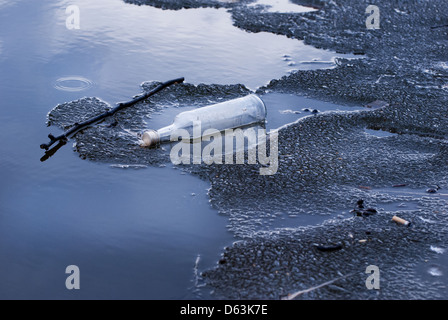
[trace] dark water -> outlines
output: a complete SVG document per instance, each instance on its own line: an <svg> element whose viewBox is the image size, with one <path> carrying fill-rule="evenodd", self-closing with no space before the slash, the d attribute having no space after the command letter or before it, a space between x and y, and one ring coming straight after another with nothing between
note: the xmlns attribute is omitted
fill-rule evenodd
<svg viewBox="0 0 448 320"><path fill-rule="evenodd" d="M29 1L0 2L0 130L2 141L0 168L0 299L38 299L109 298L168 299L199 298L194 289L195 263L204 268L215 265L223 247L236 240L227 230L227 218L219 215L209 204L207 183L173 168L170 164L162 167L131 167L104 164L81 160L71 147L71 142L46 162L39 161L43 153L39 145L47 141L47 133L57 134L58 129L45 127L46 115L57 104L87 96L95 96L111 103L127 100L140 92L139 83L150 80L162 81L184 75L189 83L242 83L253 89L285 74L293 68L307 68L324 67L332 67L333 53L305 46L300 42L267 33L249 34L232 26L230 16L225 10L207 9L168 11L125 4L121 1L77 1L81 14L81 30L68 30L65 25L67 1ZM269 126L277 127L304 115L299 97L266 95L266 103L271 106ZM78 265L81 273L81 290L67 290L65 268L69 265ZM167 121L171 113L161 113L161 118L154 125ZM315 105L318 110L332 107ZM281 112L293 109L302 113Z"/></svg>

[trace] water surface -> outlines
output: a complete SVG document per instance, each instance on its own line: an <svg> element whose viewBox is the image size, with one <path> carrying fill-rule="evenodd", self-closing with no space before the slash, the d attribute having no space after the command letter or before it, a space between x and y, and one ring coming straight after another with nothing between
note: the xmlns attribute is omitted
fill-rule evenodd
<svg viewBox="0 0 448 320"><path fill-rule="evenodd" d="M57 104L87 96L100 98L111 103L128 100L140 92L139 83L151 80L163 81L184 75L189 83L244 84L252 90L283 75L300 64L304 69L317 66L300 63L313 60L331 61L326 67L333 67L334 53L305 46L302 42L267 33L249 33L233 27L230 14L224 9L205 9L165 11L150 7L130 5L118 0L77 1L80 11L80 30L66 29L66 8L73 3L69 1L54 1L40 2L25 0L13 2L0 1L0 133L3 138L0 166L0 284L0 299L75 299L80 298L113 299L169 299L200 298L193 289L195 264L199 255L199 266L204 269L215 264L223 247L236 240L226 229L228 221L210 206L207 195L208 183L177 170L171 164L161 167L130 167L117 164L113 166L81 160L71 147L72 141L46 162L39 161L42 155L39 145L47 141L47 133L57 134L57 129L45 127L46 115ZM65 288L65 267L76 264L81 270L81 290L70 291ZM279 125L296 118L292 117L274 124Z"/></svg>

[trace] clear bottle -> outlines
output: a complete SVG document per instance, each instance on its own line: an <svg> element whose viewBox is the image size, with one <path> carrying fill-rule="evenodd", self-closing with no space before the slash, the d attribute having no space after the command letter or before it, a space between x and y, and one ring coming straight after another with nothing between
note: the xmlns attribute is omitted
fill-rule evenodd
<svg viewBox="0 0 448 320"><path fill-rule="evenodd" d="M261 123L265 121L267 113L266 107L262 99L253 93L247 96L208 106L199 108L189 111L179 113L175 118L172 124L157 130L148 130L143 133L142 138L143 141L142 146L148 147L157 145L160 143L169 142L171 135L181 128L188 131L191 139L198 139L197 133L194 127L199 125L201 129L201 136L206 129L214 129L221 131L242 127L257 123Z"/></svg>

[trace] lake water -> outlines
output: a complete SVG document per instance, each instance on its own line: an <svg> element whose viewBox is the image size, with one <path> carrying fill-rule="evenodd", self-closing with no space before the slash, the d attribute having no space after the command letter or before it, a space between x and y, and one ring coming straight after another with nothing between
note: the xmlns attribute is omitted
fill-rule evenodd
<svg viewBox="0 0 448 320"><path fill-rule="evenodd" d="M3 139L0 166L0 299L174 299L201 298L194 289L195 266L210 267L218 261L222 248L236 240L226 229L227 219L210 207L207 195L208 184L169 165L158 168L119 167L81 160L71 147L71 143L46 162L39 161L43 153L39 146L54 129L45 127L46 115L57 104L85 97L98 97L111 103L128 100L140 92L140 83L152 80L163 81L184 76L189 83L245 84L249 89L254 89L295 69L334 67L334 53L305 46L302 42L267 33L248 33L233 27L230 13L223 9L195 9L172 11L128 4L119 0L77 1L80 12L80 29L68 29L66 25L68 1L0 1L0 134ZM268 124L273 128L295 120L305 114L298 105L307 103L300 97L270 94L265 97L270 116ZM81 290L67 290L65 268L70 265L77 265L81 273ZM327 110L333 109L328 103L312 107ZM291 99L295 101L295 112L291 112Z"/></svg>

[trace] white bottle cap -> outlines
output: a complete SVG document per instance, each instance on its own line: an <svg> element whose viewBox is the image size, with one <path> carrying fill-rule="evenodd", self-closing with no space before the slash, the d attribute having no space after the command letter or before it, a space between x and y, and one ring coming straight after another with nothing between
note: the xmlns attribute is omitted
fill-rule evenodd
<svg viewBox="0 0 448 320"><path fill-rule="evenodd" d="M149 147L157 145L160 141L160 137L156 130L149 130L145 132L144 133L142 136L143 143L142 144L143 147Z"/></svg>

